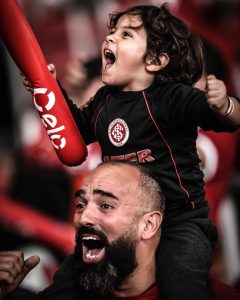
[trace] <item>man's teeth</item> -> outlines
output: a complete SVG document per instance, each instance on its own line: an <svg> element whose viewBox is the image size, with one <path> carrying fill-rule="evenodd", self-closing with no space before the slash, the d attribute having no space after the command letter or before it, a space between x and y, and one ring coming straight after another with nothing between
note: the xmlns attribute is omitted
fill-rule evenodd
<svg viewBox="0 0 240 300"><path fill-rule="evenodd" d="M90 249L89 251L86 255L86 257L92 260L97 256L95 255L91 255L92 251Z"/></svg>
<svg viewBox="0 0 240 300"><path fill-rule="evenodd" d="M88 250L88 253L86 254L86 258L93 260L96 256L97 255L92 255L92 250ZM81 240L95 240L93 241L97 240L97 238L92 236L86 236L81 238L83 239Z"/></svg>
<svg viewBox="0 0 240 300"><path fill-rule="evenodd" d="M90 237L83 237L82 240L97 240L97 238L96 237L92 237L88 236Z"/></svg>

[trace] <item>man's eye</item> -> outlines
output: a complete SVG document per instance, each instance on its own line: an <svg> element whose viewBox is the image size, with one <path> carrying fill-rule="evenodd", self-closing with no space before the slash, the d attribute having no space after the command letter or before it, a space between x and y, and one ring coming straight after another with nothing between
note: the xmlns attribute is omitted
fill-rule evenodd
<svg viewBox="0 0 240 300"><path fill-rule="evenodd" d="M75 206L77 207L75 208L80 210L84 208L85 206L85 204L83 203L79 203Z"/></svg>
<svg viewBox="0 0 240 300"><path fill-rule="evenodd" d="M109 210L113 208L113 206L109 204L105 203L101 205L101 208L105 210Z"/></svg>

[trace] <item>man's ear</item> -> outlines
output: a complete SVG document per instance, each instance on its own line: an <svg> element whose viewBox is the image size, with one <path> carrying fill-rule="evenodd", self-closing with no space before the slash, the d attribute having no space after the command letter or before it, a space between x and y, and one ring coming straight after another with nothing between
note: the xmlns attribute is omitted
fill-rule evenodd
<svg viewBox="0 0 240 300"><path fill-rule="evenodd" d="M159 229L161 225L162 221L162 214L158 211L154 211L144 215L143 220L144 224L143 225L143 229L141 233L141 237L143 241L144 240L152 238L152 236L154 236Z"/></svg>
<svg viewBox="0 0 240 300"><path fill-rule="evenodd" d="M157 61L156 57L148 57L146 60L146 64L145 64L147 72L156 72L164 68L169 62L169 57L166 53L162 53L158 58L158 60Z"/></svg>

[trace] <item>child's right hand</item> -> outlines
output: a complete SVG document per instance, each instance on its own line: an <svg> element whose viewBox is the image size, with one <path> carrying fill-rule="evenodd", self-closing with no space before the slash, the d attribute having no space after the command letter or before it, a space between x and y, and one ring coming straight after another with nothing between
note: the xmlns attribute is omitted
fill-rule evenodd
<svg viewBox="0 0 240 300"><path fill-rule="evenodd" d="M25 87L27 91L33 92L33 87L31 82L25 77L24 77L23 84ZM50 72L56 80L56 68L54 64L48 64L48 66L47 66ZM20 74L23 76L24 76L22 73Z"/></svg>

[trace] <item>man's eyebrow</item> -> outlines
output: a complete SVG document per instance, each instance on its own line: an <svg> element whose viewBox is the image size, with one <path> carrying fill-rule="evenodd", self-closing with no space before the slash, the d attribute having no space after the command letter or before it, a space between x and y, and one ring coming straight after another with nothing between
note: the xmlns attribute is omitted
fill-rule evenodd
<svg viewBox="0 0 240 300"><path fill-rule="evenodd" d="M80 189L75 192L75 196L76 198L79 197L83 196L86 192L82 189Z"/></svg>
<svg viewBox="0 0 240 300"><path fill-rule="evenodd" d="M101 190L102 189L95 189L94 191L93 189L93 194L99 194L99 195L111 198L118 200L119 200L118 197L113 194L113 193Z"/></svg>
<svg viewBox="0 0 240 300"><path fill-rule="evenodd" d="M107 197L114 199L119 200L117 196L110 192L105 191L100 189L94 189L93 192L93 194L97 194L102 196ZM86 193L87 192L83 189L80 189L76 191L75 196L76 197L80 197L85 195Z"/></svg>

